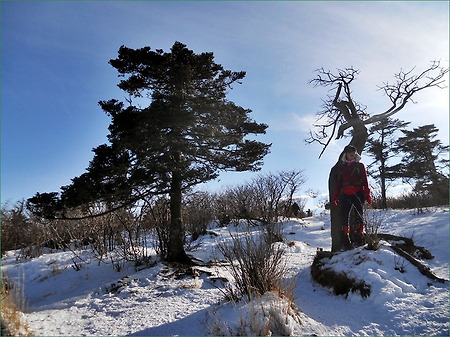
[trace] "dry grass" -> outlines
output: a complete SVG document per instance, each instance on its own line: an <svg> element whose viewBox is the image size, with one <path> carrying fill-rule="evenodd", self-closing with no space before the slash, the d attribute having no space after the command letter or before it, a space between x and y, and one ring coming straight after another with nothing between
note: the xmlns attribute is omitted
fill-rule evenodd
<svg viewBox="0 0 450 337"><path fill-rule="evenodd" d="M261 296L257 296L252 298L246 302L235 303L235 307L232 307L226 310L235 311L234 318L223 319L222 315L213 310L208 320L209 324L209 333L214 336L292 336L296 327L301 326L300 314L295 305L290 299L276 292L268 292ZM233 305L231 301L228 305Z"/></svg>
<svg viewBox="0 0 450 337"><path fill-rule="evenodd" d="M278 242L277 238L266 231L262 231L257 234L249 232L240 237L231 235L231 242L219 244L219 249L227 262L227 268L234 280L233 284L228 286L225 291L225 298L238 307L244 302L248 303L240 308L240 318L238 323L232 325L214 312L210 331L211 335L221 335L244 336L250 335L259 336L269 336L273 335L284 336L293 335L293 327L301 324L298 312L294 303L294 294L296 279L286 279L285 244Z"/></svg>
<svg viewBox="0 0 450 337"><path fill-rule="evenodd" d="M263 295L265 292L277 291L283 295L285 286L286 262L283 258L285 253L285 248L282 244L272 241L270 236L265 232L262 231L258 234L252 234L249 232L240 237L231 235L232 239L230 243L219 243L219 249L227 262L227 267L234 280L234 287L227 288L229 300L239 300L245 296Z"/></svg>
<svg viewBox="0 0 450 337"><path fill-rule="evenodd" d="M25 302L23 290L17 285L12 286L6 277L2 275L1 284L1 336L31 336L33 335L25 321L23 311L25 307Z"/></svg>

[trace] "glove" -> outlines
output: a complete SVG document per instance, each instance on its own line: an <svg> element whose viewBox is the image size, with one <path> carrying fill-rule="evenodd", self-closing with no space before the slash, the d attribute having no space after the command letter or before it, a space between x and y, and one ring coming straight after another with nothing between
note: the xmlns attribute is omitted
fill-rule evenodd
<svg viewBox="0 0 450 337"><path fill-rule="evenodd" d="M335 192L333 196L333 198L332 202L334 206L337 206L339 201L339 193L337 192Z"/></svg>
<svg viewBox="0 0 450 337"><path fill-rule="evenodd" d="M370 190L366 190L365 193L365 200L369 203L367 204L372 204L372 200L373 202L370 192Z"/></svg>

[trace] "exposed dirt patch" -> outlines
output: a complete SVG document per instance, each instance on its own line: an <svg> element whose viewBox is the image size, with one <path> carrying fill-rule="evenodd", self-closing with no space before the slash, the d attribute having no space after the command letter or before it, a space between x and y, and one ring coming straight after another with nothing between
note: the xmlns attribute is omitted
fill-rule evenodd
<svg viewBox="0 0 450 337"><path fill-rule="evenodd" d="M335 253L326 251L318 251L311 267L311 275L314 281L325 287L332 288L335 295L348 295L349 292L359 292L363 298L369 297L371 292L371 287L362 280L357 280L349 276L342 272L337 272L330 268L324 268L324 265L332 258Z"/></svg>

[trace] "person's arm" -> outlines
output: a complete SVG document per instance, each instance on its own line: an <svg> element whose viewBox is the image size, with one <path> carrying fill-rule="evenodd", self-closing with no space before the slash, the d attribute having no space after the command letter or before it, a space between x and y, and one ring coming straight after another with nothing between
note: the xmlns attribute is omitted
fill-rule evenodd
<svg viewBox="0 0 450 337"><path fill-rule="evenodd" d="M365 167L363 163L360 163L361 171L361 178L364 192L365 200L370 204L372 203L372 199L369 186L367 177L367 173Z"/></svg>
<svg viewBox="0 0 450 337"><path fill-rule="evenodd" d="M338 179L335 190L333 196L332 202L336 207L339 201L339 196L342 184L342 174L341 174Z"/></svg>

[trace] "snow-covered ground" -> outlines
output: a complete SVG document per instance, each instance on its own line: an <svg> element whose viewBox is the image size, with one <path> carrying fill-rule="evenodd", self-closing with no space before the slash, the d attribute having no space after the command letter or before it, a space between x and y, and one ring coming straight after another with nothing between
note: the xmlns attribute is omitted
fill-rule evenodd
<svg viewBox="0 0 450 337"><path fill-rule="evenodd" d="M78 271L74 270L73 253L60 251L46 254L31 260L16 260L17 252L11 251L2 260L2 270L14 281L23 286L26 299L26 318L31 329L37 335L49 336L120 335L173 335L196 336L214 334L245 333L246 320L257 320L258 308L274 301L270 295L259 300L260 305L245 303L224 303L223 284L202 271L209 271L213 276L230 277L223 266L199 267L197 276L176 278L173 270L161 263L137 272L131 263L118 272L111 266L91 259L89 251L77 252L86 263L76 262L83 267ZM417 268L396 254L385 241L378 251L367 250L362 247L335 255L328 264L338 271L343 271L357 279L365 280L371 287L371 296L364 298L357 292L339 296L334 295L332 290L318 285L311 279L310 268L318 247L329 251L331 247L329 214L324 214L301 220L285 220L283 227L286 239L286 256L289 276L295 283L295 303L299 313L297 319L285 318L286 331L294 335L344 336L359 335L391 336L395 335L428 336L449 336L449 284L435 282L420 273ZM415 243L426 248L434 255L434 259L423 261L436 276L449 280L449 208L434 208L423 214L416 215L413 210L376 211L374 216L381 226L379 232L414 238ZM214 235L201 236L197 250L188 253L205 262L221 258L216 244L230 239L230 232L237 232L239 227L213 227ZM115 292L110 291L120 284L124 285Z"/></svg>

